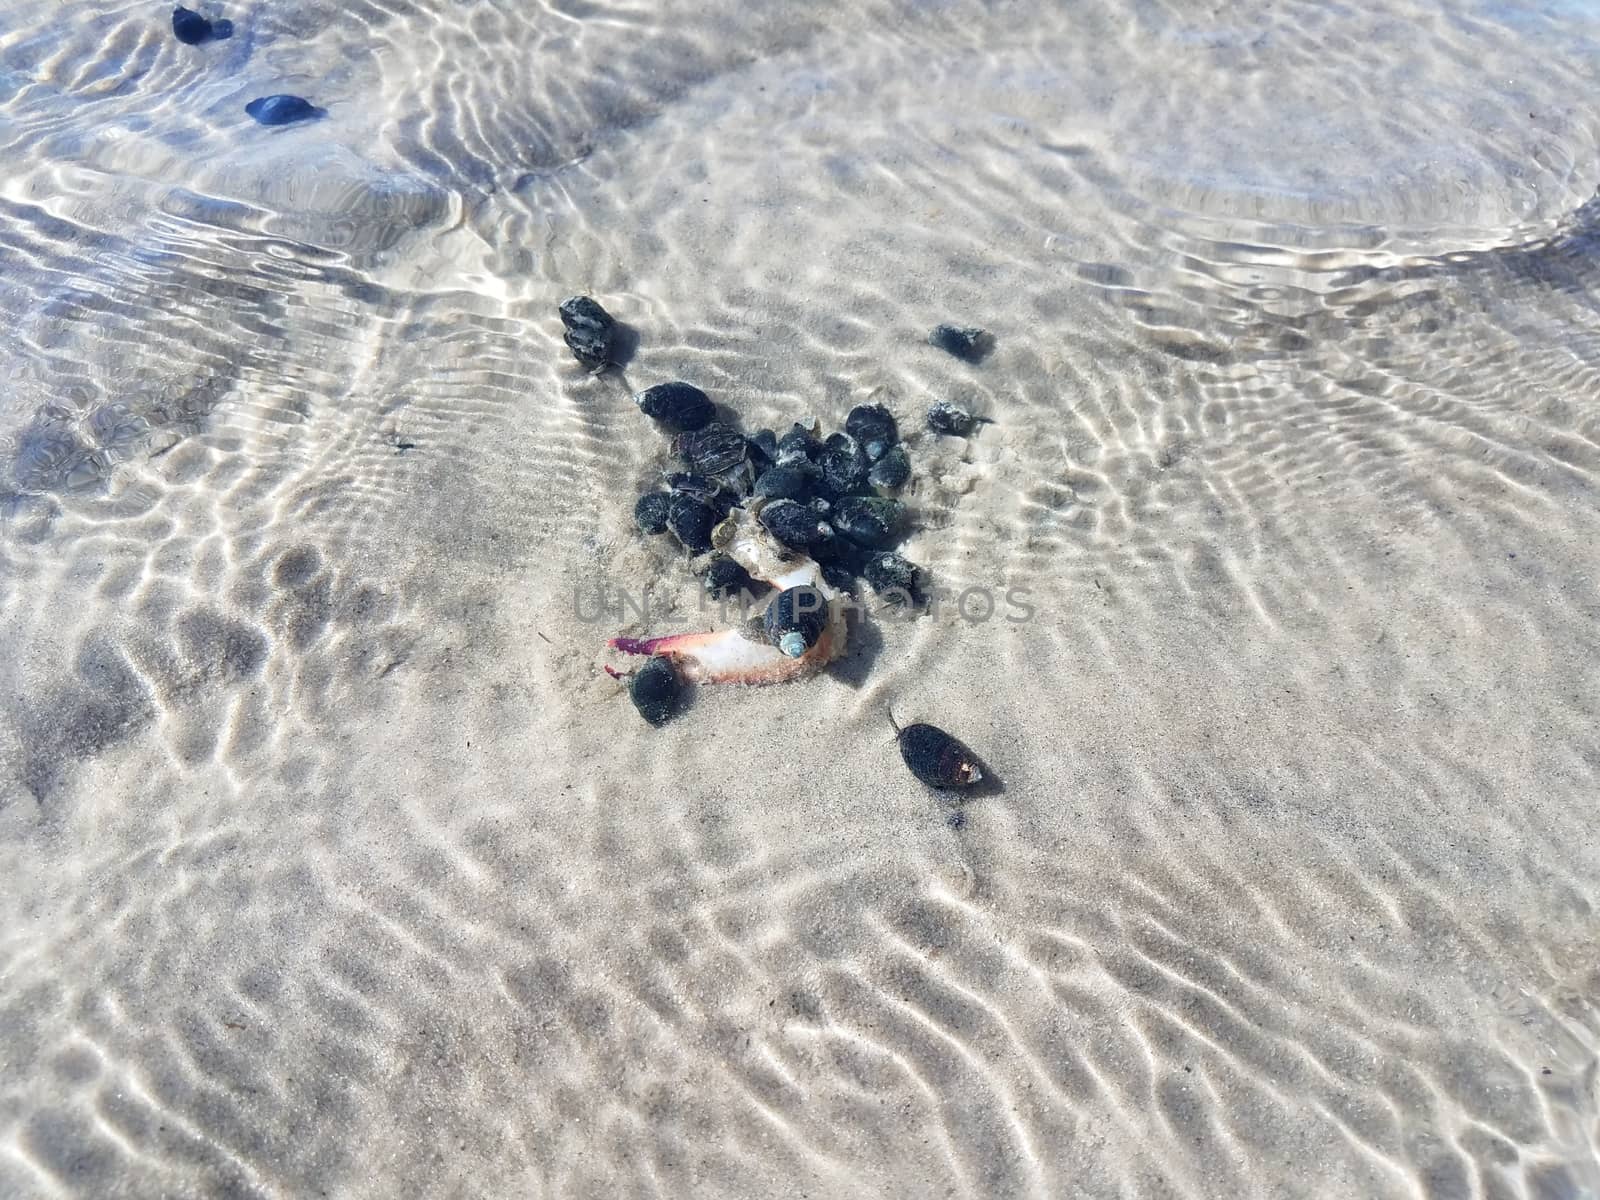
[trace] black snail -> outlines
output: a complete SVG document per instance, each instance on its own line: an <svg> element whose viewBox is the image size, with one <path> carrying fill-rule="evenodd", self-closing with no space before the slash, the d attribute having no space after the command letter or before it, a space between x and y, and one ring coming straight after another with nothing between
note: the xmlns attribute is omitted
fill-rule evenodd
<svg viewBox="0 0 1600 1200"><path fill-rule="evenodd" d="M896 729L902 758L913 774L926 785L941 790L960 790L980 782L984 776L979 760L971 750L955 737L930 724L916 723L900 728L890 713L890 720Z"/></svg>

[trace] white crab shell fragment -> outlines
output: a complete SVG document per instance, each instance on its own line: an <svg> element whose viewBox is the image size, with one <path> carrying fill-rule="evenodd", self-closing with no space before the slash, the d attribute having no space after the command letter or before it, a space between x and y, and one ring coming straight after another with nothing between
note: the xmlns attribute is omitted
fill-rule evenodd
<svg viewBox="0 0 1600 1200"><path fill-rule="evenodd" d="M769 583L778 591L797 586L813 586L829 604L828 622L815 643L800 656L792 658L767 641L753 637L740 628L646 639L619 637L610 640L610 647L626 653L669 657L685 679L695 682L762 684L787 681L812 674L844 653L848 633L838 593L824 582L818 563L777 543L749 509L736 509L731 517L713 532L713 543L741 564L753 578Z"/></svg>

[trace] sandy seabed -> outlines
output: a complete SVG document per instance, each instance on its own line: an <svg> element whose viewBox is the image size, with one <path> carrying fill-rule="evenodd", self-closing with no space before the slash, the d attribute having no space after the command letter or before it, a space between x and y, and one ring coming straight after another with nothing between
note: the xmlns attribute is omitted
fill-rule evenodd
<svg viewBox="0 0 1600 1200"><path fill-rule="evenodd" d="M1595 623L1600 463L1598 13L1586 4L949 4L239 3L227 42L179 46L161 5L0 3L0 1196L1068 1196L1572 1198L1600 1195L1600 955ZM676 721L652 731L605 672L607 635L657 633L655 621L586 619L596 584L651 592L660 622L705 623L681 550L634 530L631 505L671 461L628 391L681 377L752 429L842 416L871 395L896 411L914 462L908 554L944 589L1025 590L1032 620L867 617L827 675L778 688L700 688ZM888 711L968 740L1004 783L953 813L898 762ZM626 372L591 377L562 348L556 301L589 292L639 334ZM995 354L969 366L924 341L944 319L992 329ZM268 131L243 106L274 91L308 96L326 119ZM965 403L989 419L972 439L932 437L919 416L935 398Z"/></svg>

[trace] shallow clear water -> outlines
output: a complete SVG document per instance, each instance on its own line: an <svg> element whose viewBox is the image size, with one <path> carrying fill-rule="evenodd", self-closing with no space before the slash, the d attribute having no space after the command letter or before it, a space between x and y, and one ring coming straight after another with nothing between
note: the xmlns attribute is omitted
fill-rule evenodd
<svg viewBox="0 0 1600 1200"><path fill-rule="evenodd" d="M1600 125L1592 115L1600 13L1590 4L941 4L259 3L230 6L235 36L200 48L174 42L163 5L0 4L0 1109L0 1195L1592 1196L1600 1193L1600 942L1595 729L1600 345ZM772 689L702 688L678 720L650 731L604 671L606 635L655 631L669 614L586 624L574 600L600 580L651 594L700 625L682 557L632 528L632 500L669 462L627 391L673 377L696 381L752 428L843 413L876 392L911 435L915 557L944 589L1026 589L1032 621L867 618L828 675ZM952 814L898 763L888 710L971 741L1005 785ZM623 377L587 375L563 350L554 304L574 291L597 295L640 339ZM274 91L306 95L329 117L282 130L256 127L243 105ZM986 325L998 349L971 367L924 343L939 320ZM992 420L968 441L919 431L934 398L961 400Z"/></svg>

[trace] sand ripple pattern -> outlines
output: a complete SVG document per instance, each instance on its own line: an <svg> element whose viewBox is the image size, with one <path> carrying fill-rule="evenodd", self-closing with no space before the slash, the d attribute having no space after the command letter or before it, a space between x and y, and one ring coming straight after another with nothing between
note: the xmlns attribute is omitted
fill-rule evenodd
<svg viewBox="0 0 1600 1200"><path fill-rule="evenodd" d="M1539 1198L1600 1194L1600 1002L1594 549L1600 538L1598 134L1589 111L1600 26L1581 5L1275 5L689 4L411 0L231 5L232 40L179 47L161 10L0 4L0 872L0 1195L1080 1196ZM685 719L649 733L599 667L598 644L637 615L585 616L598 583L649 590L660 621L708 625L673 549L632 530L631 501L669 462L627 393L676 376L696 380L752 428L842 414L870 395L899 414L916 462L909 547L949 600L941 614L863 624L854 657L805 687L699 693ZM889 710L947 725L981 749L1006 786L953 821L894 761ZM590 377L562 352L554 302L588 290L640 334L623 375ZM277 131L253 126L243 103L277 90L309 95L330 119ZM972 367L925 345L926 330L950 318L989 326L997 353ZM917 418L932 398L958 399L991 420L973 440L932 438ZM1033 619L965 621L952 601L973 588L1024 596Z"/></svg>

